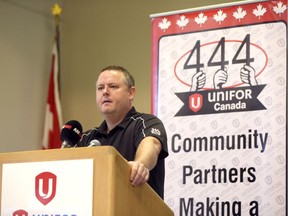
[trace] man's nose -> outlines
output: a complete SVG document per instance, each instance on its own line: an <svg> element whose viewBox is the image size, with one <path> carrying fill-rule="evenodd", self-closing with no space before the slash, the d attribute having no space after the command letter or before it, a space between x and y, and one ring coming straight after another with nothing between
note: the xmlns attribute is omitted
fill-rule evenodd
<svg viewBox="0 0 288 216"><path fill-rule="evenodd" d="M108 86L105 86L103 90L103 94L105 95L109 95L109 90Z"/></svg>

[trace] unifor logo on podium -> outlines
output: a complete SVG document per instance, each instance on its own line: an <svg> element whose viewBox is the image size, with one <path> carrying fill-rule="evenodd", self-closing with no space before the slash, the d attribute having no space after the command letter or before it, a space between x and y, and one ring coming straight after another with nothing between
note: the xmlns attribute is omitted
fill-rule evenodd
<svg viewBox="0 0 288 216"><path fill-rule="evenodd" d="M50 172L43 172L41 173L35 177L35 195L40 202L44 205L46 205L54 198L56 193L57 177L56 175Z"/></svg>
<svg viewBox="0 0 288 216"><path fill-rule="evenodd" d="M13 216L28 216L28 212L24 211L26 210L18 209L20 210L15 210L17 211L13 212Z"/></svg>

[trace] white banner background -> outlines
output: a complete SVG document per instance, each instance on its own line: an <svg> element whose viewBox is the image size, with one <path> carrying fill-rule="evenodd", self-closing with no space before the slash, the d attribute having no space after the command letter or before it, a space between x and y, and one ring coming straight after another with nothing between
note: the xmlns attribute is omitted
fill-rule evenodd
<svg viewBox="0 0 288 216"><path fill-rule="evenodd" d="M152 15L153 47L153 93L155 97L153 101L154 113L162 119L168 134L169 156L166 162L165 201L174 211L176 215L259 215L263 216L280 215L286 215L287 191L287 103L287 0L283 1L259 1L222 5L214 7ZM206 98L221 92L231 95L232 90L239 96L230 100L226 99L214 104ZM222 69L227 72L227 79L221 89L216 90L213 84L217 83L216 72ZM205 86L198 90L192 83L200 69L205 75ZM246 63L255 70L254 76L250 72L246 77L250 82L244 83L240 71ZM211 137L216 138L220 144L223 137L223 149L216 149L215 139L209 143ZM252 93L253 100L249 101L242 97L242 92ZM214 148L199 150L200 146L204 148L205 141ZM252 87L263 87L256 95ZM233 58L247 60L243 62L233 62ZM234 139L235 143L234 148L228 149ZM192 95L198 94L203 96L202 100ZM183 94L185 99L181 99L176 94ZM211 65L211 62L221 62L217 65ZM224 108L228 102L230 108ZM194 65L199 68L188 68ZM185 111L180 111L185 106Z"/></svg>

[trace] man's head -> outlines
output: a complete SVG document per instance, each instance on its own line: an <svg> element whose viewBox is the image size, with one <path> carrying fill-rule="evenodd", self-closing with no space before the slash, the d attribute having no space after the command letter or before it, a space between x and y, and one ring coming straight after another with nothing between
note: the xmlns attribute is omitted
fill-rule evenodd
<svg viewBox="0 0 288 216"><path fill-rule="evenodd" d="M108 70L113 70L117 71L122 72L126 80L126 84L127 84L129 88L135 86L135 82L134 78L127 69L121 66L113 65L109 66L108 66L102 69L101 72Z"/></svg>
<svg viewBox="0 0 288 216"><path fill-rule="evenodd" d="M103 116L107 117L116 118L122 119L132 107L132 102L134 98L135 94L135 81L133 77L128 70L120 66L108 66L101 70L101 71L96 82L96 100L97 106Z"/></svg>

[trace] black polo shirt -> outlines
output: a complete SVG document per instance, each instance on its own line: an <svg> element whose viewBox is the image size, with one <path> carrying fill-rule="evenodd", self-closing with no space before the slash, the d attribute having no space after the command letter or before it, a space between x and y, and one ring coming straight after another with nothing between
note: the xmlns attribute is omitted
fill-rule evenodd
<svg viewBox="0 0 288 216"><path fill-rule="evenodd" d="M136 112L134 106L128 113L121 123L119 124L108 133L107 132L107 125L105 121L103 121L99 128L95 128L84 133L80 142L80 146L88 146L91 140L95 139L99 141L103 145L107 145L114 146L123 157L128 161L133 161L137 149L142 139L148 136L152 136L157 138L162 144L162 149L157 162L156 166L150 171L150 175L148 183L161 198L165 197L164 196L164 187L165 169L164 158L168 157L167 141L167 137L165 129L163 124L161 120L155 116L150 114Z"/></svg>

